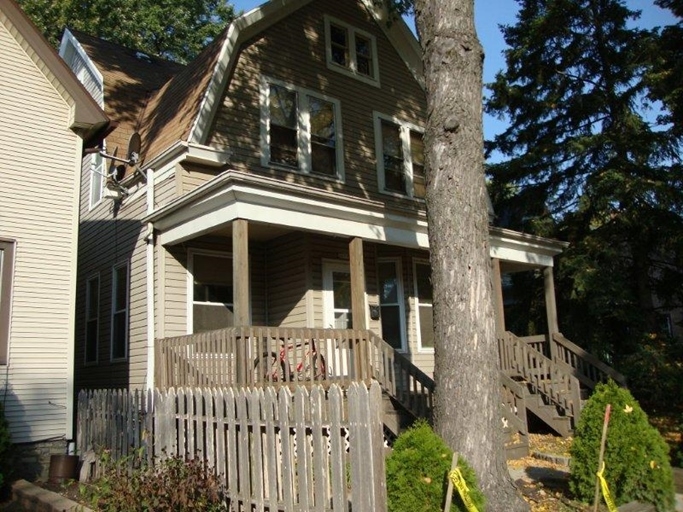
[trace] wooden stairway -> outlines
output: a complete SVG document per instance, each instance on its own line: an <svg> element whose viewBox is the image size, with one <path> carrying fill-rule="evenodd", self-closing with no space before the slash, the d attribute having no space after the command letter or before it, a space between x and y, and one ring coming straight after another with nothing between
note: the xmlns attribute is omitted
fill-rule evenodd
<svg viewBox="0 0 683 512"><path fill-rule="evenodd" d="M571 435L580 417L582 404L598 383L611 379L621 385L625 385L625 377L600 361L594 356L571 342L559 333L554 334L550 339L548 344L540 344L538 337L522 339L507 331L499 340L499 350L501 370L504 374L524 387L526 409L563 437Z"/></svg>
<svg viewBox="0 0 683 512"><path fill-rule="evenodd" d="M383 421L388 432L395 436L410 425L415 419L424 418L431 421L435 385L433 379L423 372L404 355L375 335L369 337L371 350L370 359L374 377L380 384L383 390L384 402ZM524 388L516 382L501 373L501 423L505 436L506 453L508 458L518 458L528 454L528 433L524 400Z"/></svg>

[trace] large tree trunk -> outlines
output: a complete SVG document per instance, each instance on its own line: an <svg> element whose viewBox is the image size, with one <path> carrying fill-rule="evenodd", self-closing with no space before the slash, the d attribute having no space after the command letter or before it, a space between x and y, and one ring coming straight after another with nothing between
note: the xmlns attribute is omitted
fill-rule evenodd
<svg viewBox="0 0 683 512"><path fill-rule="evenodd" d="M435 333L435 369L436 391L434 417L436 430L453 449L464 455L475 471L488 501L487 510L496 511L528 510L528 506L518 494L508 474L503 451L499 368L492 300L491 271L488 237L488 214L483 163L482 108L482 70L483 52L474 28L473 0L416 0L416 17L423 50L428 107L428 118L425 136L427 173L427 207L432 274Z"/></svg>

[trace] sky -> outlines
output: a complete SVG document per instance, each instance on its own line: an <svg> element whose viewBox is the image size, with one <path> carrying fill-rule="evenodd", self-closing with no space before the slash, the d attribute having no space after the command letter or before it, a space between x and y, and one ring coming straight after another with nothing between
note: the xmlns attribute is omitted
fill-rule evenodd
<svg viewBox="0 0 683 512"><path fill-rule="evenodd" d="M514 0L475 0L475 22L478 36L484 48L485 56L483 75L484 83L492 82L497 72L503 69L505 63L503 53L506 46L499 28L500 24L514 24L518 3ZM626 0L626 5L632 10L642 10L639 26L646 28L665 25L672 22L672 14L667 10L663 10L653 5L652 0ZM506 122L484 115L484 136L488 140L504 129ZM246 12L262 4L264 0L230 0L238 12L242 10Z"/></svg>

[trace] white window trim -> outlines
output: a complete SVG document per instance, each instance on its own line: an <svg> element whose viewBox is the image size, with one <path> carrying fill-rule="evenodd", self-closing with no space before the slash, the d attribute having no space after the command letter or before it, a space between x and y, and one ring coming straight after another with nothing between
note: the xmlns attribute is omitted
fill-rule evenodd
<svg viewBox="0 0 683 512"><path fill-rule="evenodd" d="M187 278L187 307L186 311L187 321L186 329L188 334L194 334L193 324L194 286L194 259L195 255L218 257L230 260L230 271L232 272L233 265L232 261L233 257L232 253L217 251L190 248L188 251ZM252 315L251 302L249 305L249 322L251 325ZM249 287L251 291L251 275L249 281ZM223 303L214 303L218 305Z"/></svg>
<svg viewBox="0 0 683 512"><path fill-rule="evenodd" d="M130 269L129 262L126 261L113 266L111 275L112 279L111 292L112 304L111 304L110 337L110 361L116 362L128 360L129 352L129 333L130 327L129 323L130 295L131 286L130 279ZM116 313L125 313L124 346L124 356L116 358L114 358L114 318ZM125 269L126 277L126 308L117 312L116 308L117 281L114 274L121 269Z"/></svg>
<svg viewBox="0 0 683 512"><path fill-rule="evenodd" d="M104 158L100 157L99 166L97 163L98 155L94 154L91 157L89 175L90 184L89 201L89 209L92 210L101 203L104 198L104 194L106 181L106 175L105 170L106 166L106 162ZM99 174L100 182L100 189L96 200L94 202L94 186L95 182L94 177L95 174Z"/></svg>
<svg viewBox="0 0 683 512"><path fill-rule="evenodd" d="M273 78L262 76L260 83L260 111L261 119L260 123L261 129L261 162L262 166L297 172L325 180L344 182L345 178L341 108L339 100L309 89L298 87ZM269 104L270 87L271 83L297 93L298 103L297 107L298 113L297 119L298 169L286 165L270 162L270 127ZM336 162L337 170L336 176L328 176L311 171L311 145L309 108L307 99L309 95L323 100L332 104L334 109L335 121Z"/></svg>
<svg viewBox="0 0 683 512"><path fill-rule="evenodd" d="M423 198L414 197L413 175L412 162L412 154L410 144L410 132L412 131L424 134L424 128L409 122L404 121L392 116L385 115L375 111L373 114L377 170L378 187L380 192L384 194L402 198L411 198L417 201L425 202ZM381 121L386 121L399 126L399 135L401 140L404 162L404 172L406 176L406 190L404 194L399 193L385 188L385 177L381 123Z"/></svg>
<svg viewBox="0 0 683 512"><path fill-rule="evenodd" d="M434 347L422 347L421 336L421 331L419 309L420 305L418 293L416 265L425 265L429 266L430 264L429 260L418 258L413 258L413 275L414 295L413 299L414 305L414 315L416 334L417 349L419 353L434 354ZM431 304L432 312L433 314L433 304Z"/></svg>
<svg viewBox="0 0 683 512"><path fill-rule="evenodd" d="M401 348L396 348L400 353L408 353L408 347L406 327L405 300L405 296L403 282L403 277L402 262L400 257L379 257L377 260L377 264L390 262L395 264L395 268L397 275L397 296L399 300L398 304L399 308L399 316L401 335ZM382 304L380 298L380 313ZM378 286L378 295L381 293Z"/></svg>
<svg viewBox="0 0 683 512"><path fill-rule="evenodd" d="M92 275L86 280L85 307L85 323L84 350L84 365L93 365L99 363L99 333L100 313L101 291L101 284L100 273ZM97 285L98 307L95 313L95 319L97 323L95 351L95 356L93 360L87 360L88 352L87 353L88 342L88 331L90 300L90 282L96 279L97 281Z"/></svg>
<svg viewBox="0 0 683 512"><path fill-rule="evenodd" d="M380 87L379 66L376 38L371 34L331 16L324 15L325 33L326 60L328 69L344 74L376 87ZM334 62L332 58L331 33L330 24L333 24L346 29L349 36L349 67L343 66ZM356 33L370 41L371 47L373 75L372 77L357 72Z"/></svg>

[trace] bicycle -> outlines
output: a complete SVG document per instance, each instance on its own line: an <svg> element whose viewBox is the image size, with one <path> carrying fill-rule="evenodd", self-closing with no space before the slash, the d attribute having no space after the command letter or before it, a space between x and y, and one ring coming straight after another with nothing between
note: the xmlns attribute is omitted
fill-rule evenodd
<svg viewBox="0 0 683 512"><path fill-rule="evenodd" d="M254 382L286 382L323 380L327 374L326 362L322 354L318 353L314 339L296 341L291 339L286 342L283 338L279 352L271 351L266 351L254 360ZM301 353L301 358L291 369L290 362L292 355L296 359L297 353Z"/></svg>

